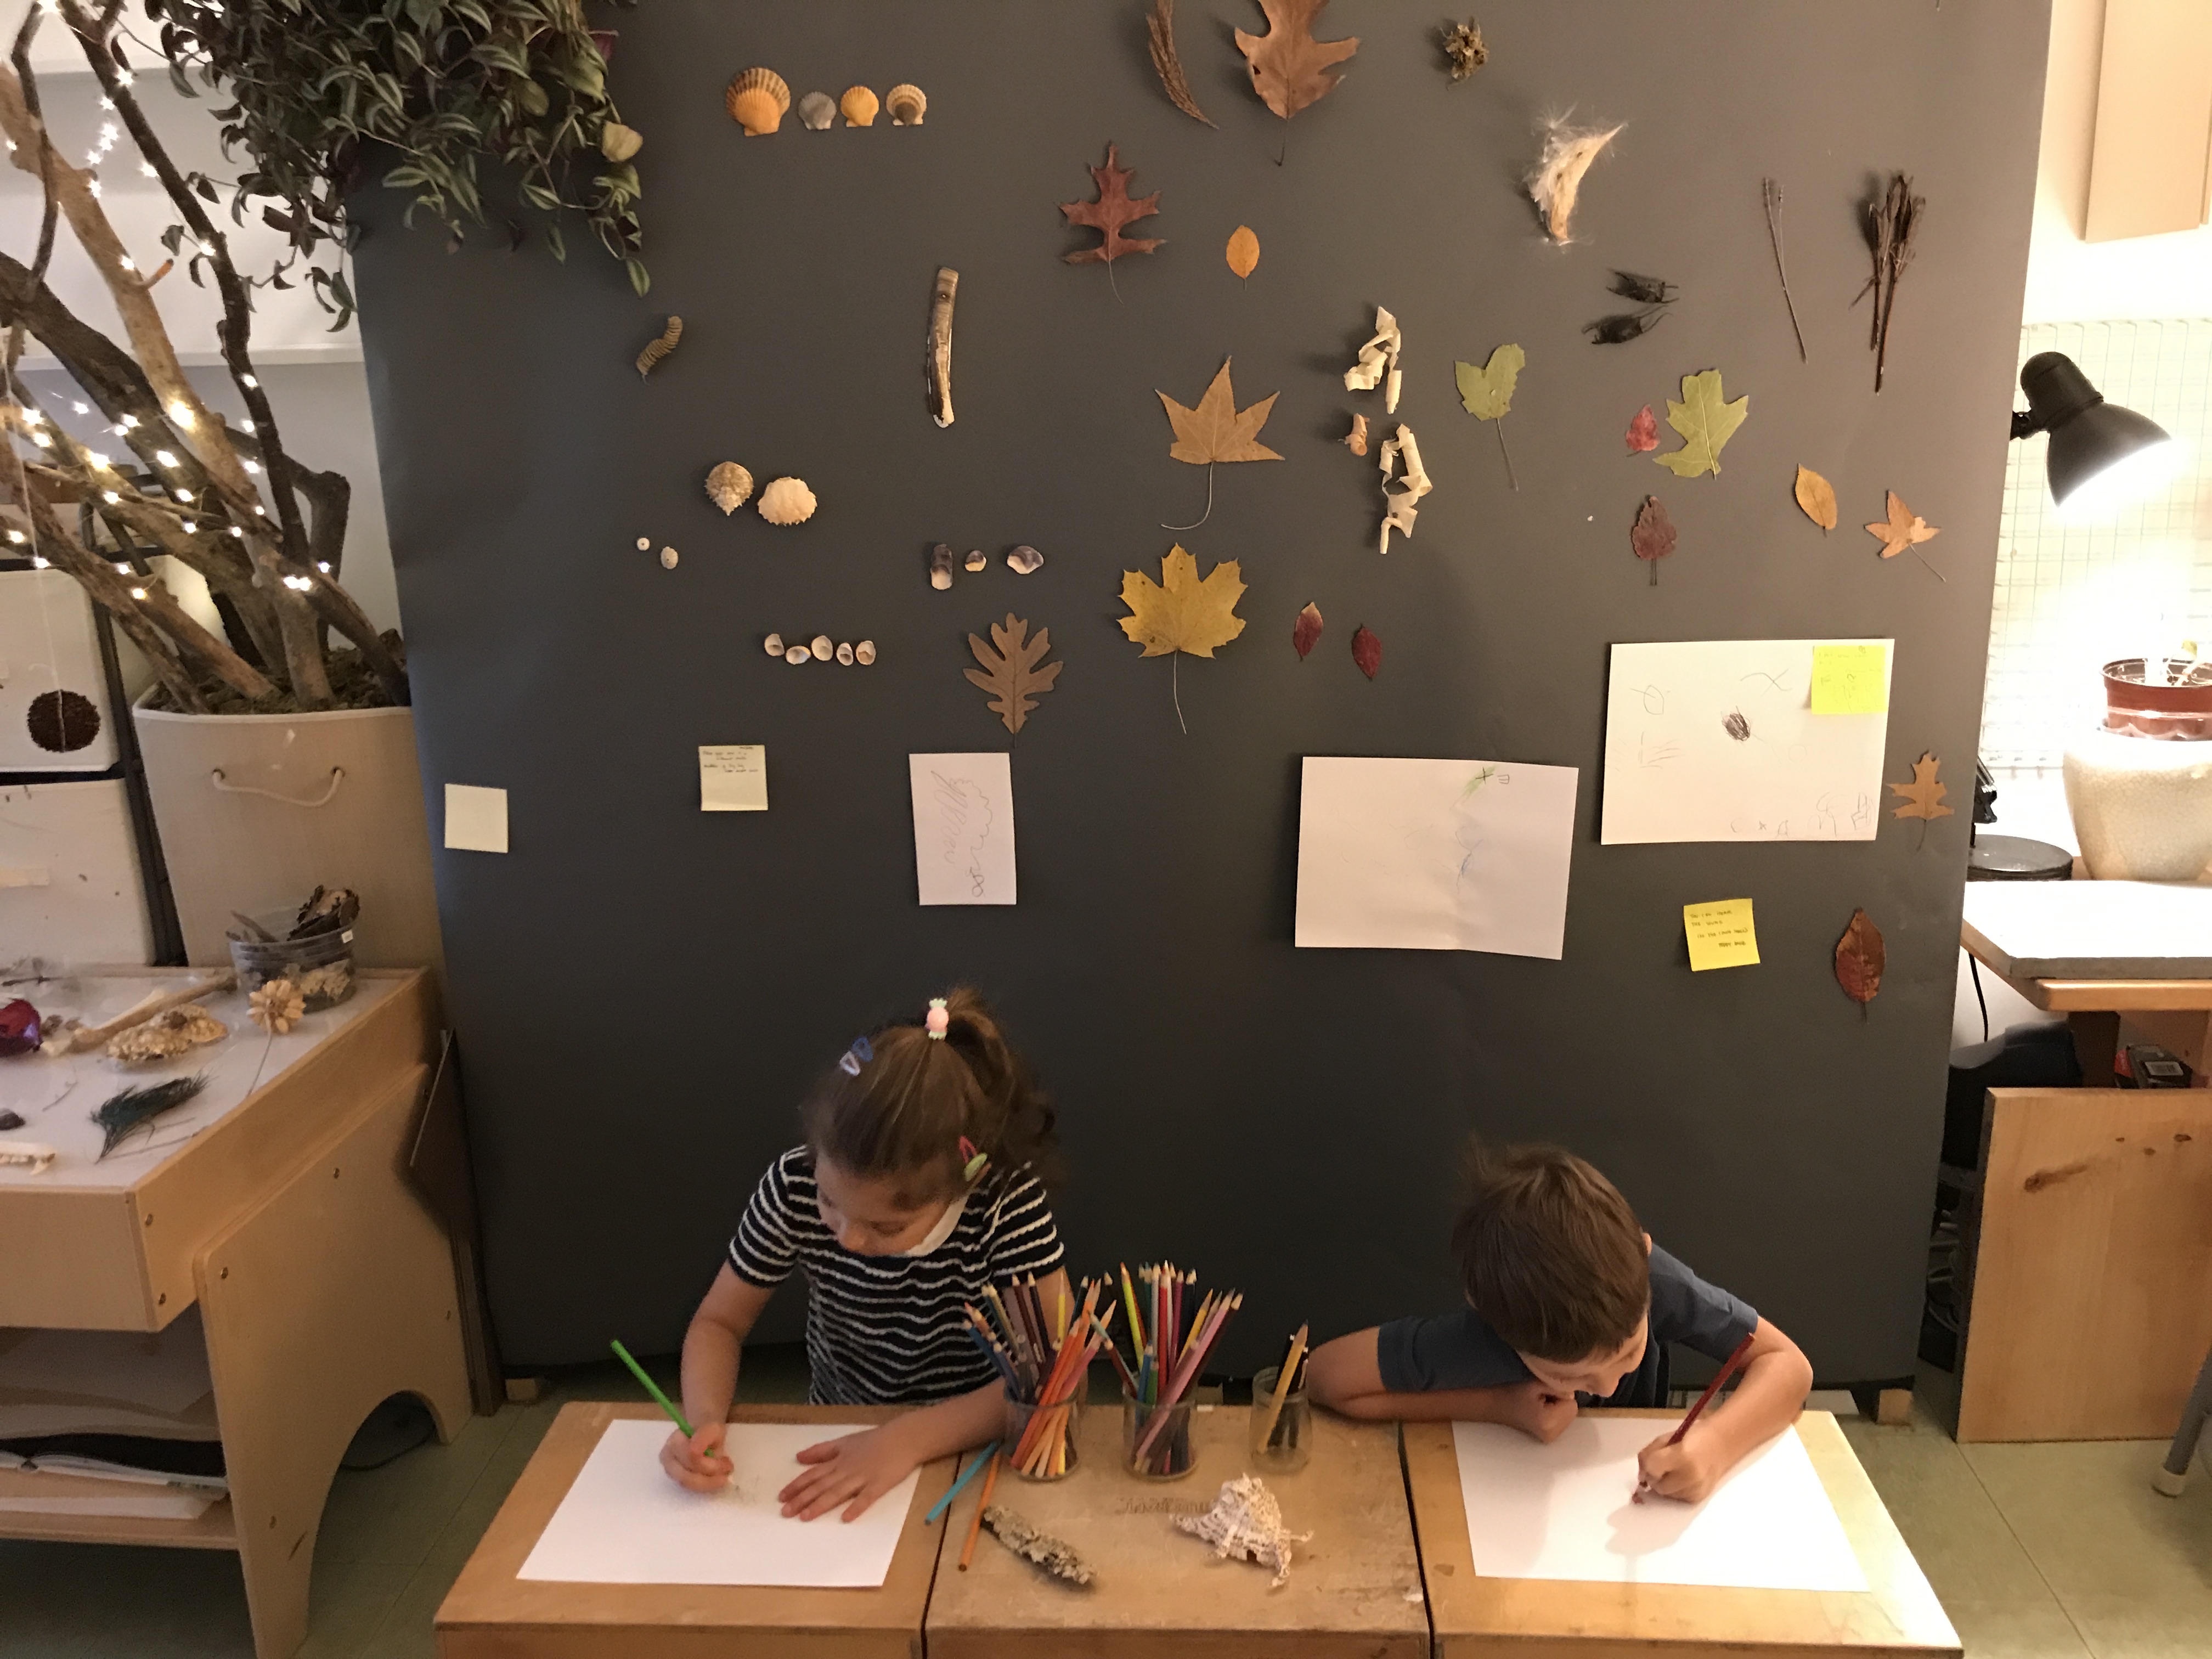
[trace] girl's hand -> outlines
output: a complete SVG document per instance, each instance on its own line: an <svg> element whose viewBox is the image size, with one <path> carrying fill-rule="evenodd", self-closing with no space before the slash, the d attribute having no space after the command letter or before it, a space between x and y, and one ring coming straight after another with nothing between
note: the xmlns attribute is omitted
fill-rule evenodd
<svg viewBox="0 0 2212 1659"><path fill-rule="evenodd" d="M779 1492L784 1516L811 1521L841 1504L848 1504L842 1517L847 1522L855 1520L878 1499L911 1473L921 1460L912 1452L896 1419L890 1423L809 1447L798 1453L798 1462L810 1467Z"/></svg>
<svg viewBox="0 0 2212 1659"><path fill-rule="evenodd" d="M1668 1444L1667 1434L1653 1441L1639 1453L1639 1483L1636 1495L1638 1501L1651 1494L1686 1503L1698 1503L1711 1494L1729 1470L1713 1441L1703 1432L1703 1425L1694 1425L1679 1443Z"/></svg>
<svg viewBox="0 0 2212 1659"><path fill-rule="evenodd" d="M661 1449L660 1461L672 1479L690 1491L710 1493L726 1486L734 1468L722 1449L727 1425L720 1422L704 1425L689 1439L678 1431L672 1431Z"/></svg>

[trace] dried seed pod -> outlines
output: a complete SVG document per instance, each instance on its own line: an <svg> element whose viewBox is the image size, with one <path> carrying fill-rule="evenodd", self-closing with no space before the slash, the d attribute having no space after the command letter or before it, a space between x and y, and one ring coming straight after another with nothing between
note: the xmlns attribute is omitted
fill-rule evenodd
<svg viewBox="0 0 2212 1659"><path fill-rule="evenodd" d="M671 314L667 319L663 333L644 348L635 361L635 367L641 378L647 377L676 347L680 340L684 325L681 317Z"/></svg>
<svg viewBox="0 0 2212 1659"><path fill-rule="evenodd" d="M1006 564L1018 574L1027 575L1042 568L1045 557L1035 548L1027 544L1018 544L1006 555Z"/></svg>
<svg viewBox="0 0 2212 1659"><path fill-rule="evenodd" d="M979 549L969 550L963 561L963 568L971 573L980 572L987 568L988 556Z"/></svg>
<svg viewBox="0 0 2212 1659"><path fill-rule="evenodd" d="M776 132L783 114L789 111L791 101L788 86L779 74L764 67L752 67L741 71L731 82L725 95L727 111L750 137Z"/></svg>
<svg viewBox="0 0 2212 1659"><path fill-rule="evenodd" d="M754 481L749 471L737 463L726 461L714 466L708 475L705 487L709 496L726 516L750 498L754 487Z"/></svg>
<svg viewBox="0 0 2212 1659"><path fill-rule="evenodd" d="M774 658L781 658L785 654L786 645L780 633L772 632L765 637L763 643L766 653Z"/></svg>
<svg viewBox="0 0 2212 1659"><path fill-rule="evenodd" d="M608 161L617 163L626 162L634 157L642 147L642 136L635 130L618 122L608 121L602 128L599 141L600 152Z"/></svg>
<svg viewBox="0 0 2212 1659"><path fill-rule="evenodd" d="M880 107L878 99L869 88L857 85L847 89L840 99L839 107L848 126L866 127L872 125Z"/></svg>
<svg viewBox="0 0 2212 1659"><path fill-rule="evenodd" d="M1352 454L1364 456L1369 451L1368 424L1366 416L1355 413L1352 416L1352 427L1342 441Z"/></svg>
<svg viewBox="0 0 2212 1659"><path fill-rule="evenodd" d="M659 561L664 568L672 570L677 567L680 556L677 550L671 546L665 546L660 550Z"/></svg>
<svg viewBox="0 0 2212 1659"><path fill-rule="evenodd" d="M854 647L848 642L842 642L837 645L836 651L836 659L842 665L853 665L855 659Z"/></svg>
<svg viewBox="0 0 2212 1659"><path fill-rule="evenodd" d="M785 526L802 523L811 518L817 508L817 498L805 483L799 478L787 477L774 480L763 489L757 508L762 517L769 523Z"/></svg>
<svg viewBox="0 0 2212 1659"><path fill-rule="evenodd" d="M871 665L877 660L877 650L872 640L862 640L854 648L854 661L860 665Z"/></svg>
<svg viewBox="0 0 2212 1659"><path fill-rule="evenodd" d="M835 645L826 635L817 635L811 642L811 653L816 660L824 662L831 660L835 654Z"/></svg>
<svg viewBox="0 0 2212 1659"><path fill-rule="evenodd" d="M837 114L837 103L823 93L816 90L805 95L799 100L798 112L803 125L809 130L817 131L829 129Z"/></svg>
<svg viewBox="0 0 2212 1659"><path fill-rule="evenodd" d="M811 660L811 651L806 645L793 645L785 652L785 661L793 665L802 665Z"/></svg>
<svg viewBox="0 0 2212 1659"><path fill-rule="evenodd" d="M908 83L902 83L890 88L884 97L884 106L895 125L922 125L927 106L927 99L921 88Z"/></svg>
<svg viewBox="0 0 2212 1659"><path fill-rule="evenodd" d="M933 545L928 560L930 586L939 591L949 590L953 584L955 559L950 547L943 543Z"/></svg>

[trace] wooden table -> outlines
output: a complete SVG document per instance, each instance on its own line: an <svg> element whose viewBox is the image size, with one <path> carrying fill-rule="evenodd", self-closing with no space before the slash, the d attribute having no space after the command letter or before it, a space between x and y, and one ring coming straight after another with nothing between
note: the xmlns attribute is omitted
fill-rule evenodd
<svg viewBox="0 0 2212 1659"><path fill-rule="evenodd" d="M1262 1477L1279 1500L1289 1530L1315 1534L1295 1548L1288 1583L1273 1589L1271 1571L1243 1560L1218 1560L1204 1541L1175 1529L1169 1517L1206 1510L1224 1481L1247 1472L1248 1407L1217 1407L1193 1416L1197 1461L1192 1474L1171 1484L1140 1480L1122 1470L1120 1407L1091 1407L1079 1436L1084 1467L1063 1481L1040 1485L1001 1473L994 1501L1073 1546L1098 1572L1095 1584L1080 1589L1048 1577L987 1535L978 1540L971 1571L958 1572L956 1556L977 1501L973 1487L949 1511L946 1548L927 1613L928 1659L1427 1659L1430 1635L1393 1426L1315 1417L1312 1462L1298 1474Z"/></svg>
<svg viewBox="0 0 2212 1659"><path fill-rule="evenodd" d="M209 1000L236 1036L169 1070L207 1070L214 1079L200 1100L163 1120L151 1146L94 1163L86 1150L90 1108L128 1080L100 1060L30 1057L6 1061L5 1087L18 1099L76 1084L15 1134L59 1144L63 1158L44 1174L0 1170L0 1326L156 1332L198 1307L229 1481L229 1497L191 1522L0 1512L0 1537L222 1549L239 1553L258 1659L285 1659L305 1641L313 1545L328 1489L346 1447L372 1408L393 1394L413 1393L428 1406L442 1438L456 1434L471 1409L447 1235L409 1184L406 1167L439 1050L436 992L422 971L366 971L352 1000L270 1042L246 1023L243 996ZM136 1000L161 969L120 970L106 1012ZM65 1005L33 992L48 1012Z"/></svg>
<svg viewBox="0 0 2212 1659"><path fill-rule="evenodd" d="M1959 1656L1961 1644L1831 1414L1807 1411L1797 1428L1859 1561L1870 1589L1856 1593L1762 1590L1481 1577L1473 1568L1451 1424L1407 1424L1403 1430L1406 1475L1419 1535L1437 1659L1604 1659L1626 1650L1679 1659L1752 1654L1761 1659L1838 1659L1852 1654ZM1632 1414L1671 1419L1680 1413L1650 1411Z"/></svg>
<svg viewBox="0 0 2212 1659"><path fill-rule="evenodd" d="M923 1525L923 1516L951 1482L954 1459L925 1466L885 1582L876 1589L584 1583L520 1580L517 1575L611 1420L660 1416L652 1406L592 1402L564 1406L437 1613L434 1627L441 1659L920 1659L923 1615L945 1527ZM849 1424L886 1420L895 1411L851 1407L736 1407L729 1415L736 1422Z"/></svg>

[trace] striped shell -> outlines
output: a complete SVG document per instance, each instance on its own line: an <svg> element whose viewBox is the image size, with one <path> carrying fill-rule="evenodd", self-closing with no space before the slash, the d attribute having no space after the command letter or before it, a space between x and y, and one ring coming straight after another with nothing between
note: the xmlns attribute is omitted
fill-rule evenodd
<svg viewBox="0 0 2212 1659"><path fill-rule="evenodd" d="M847 89L840 100L839 107L848 126L865 127L872 125L880 106L875 94L867 87L856 85Z"/></svg>
<svg viewBox="0 0 2212 1659"><path fill-rule="evenodd" d="M921 88L907 82L892 88L884 96L884 106L895 125L918 125L922 124L927 100Z"/></svg>
<svg viewBox="0 0 2212 1659"><path fill-rule="evenodd" d="M807 94L799 100L798 110L803 125L809 130L825 130L831 126L837 114L836 102L824 93L817 91Z"/></svg>
<svg viewBox="0 0 2212 1659"><path fill-rule="evenodd" d="M762 66L743 70L730 83L725 97L728 112L750 137L775 132L792 103L788 86L778 73Z"/></svg>
<svg viewBox="0 0 2212 1659"><path fill-rule="evenodd" d="M754 480L747 470L737 463L726 461L711 469L704 486L712 501L727 515L750 498L754 487Z"/></svg>

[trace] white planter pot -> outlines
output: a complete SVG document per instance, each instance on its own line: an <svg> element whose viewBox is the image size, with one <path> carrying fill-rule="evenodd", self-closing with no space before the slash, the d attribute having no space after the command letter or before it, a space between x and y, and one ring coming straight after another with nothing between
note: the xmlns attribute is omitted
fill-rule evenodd
<svg viewBox="0 0 2212 1659"><path fill-rule="evenodd" d="M154 812L189 958L195 964L226 964L231 915L297 906L316 885L351 888L361 896L355 959L365 967L429 967L442 970L442 946L435 907L428 833L410 708L392 708L281 715L205 715L157 712L141 706L134 713Z"/></svg>
<svg viewBox="0 0 2212 1659"><path fill-rule="evenodd" d="M2066 795L2084 861L2091 875L2099 879L2190 882L2212 880L2212 741L2160 740L2095 729L2084 732L2068 746L2063 761Z"/></svg>

